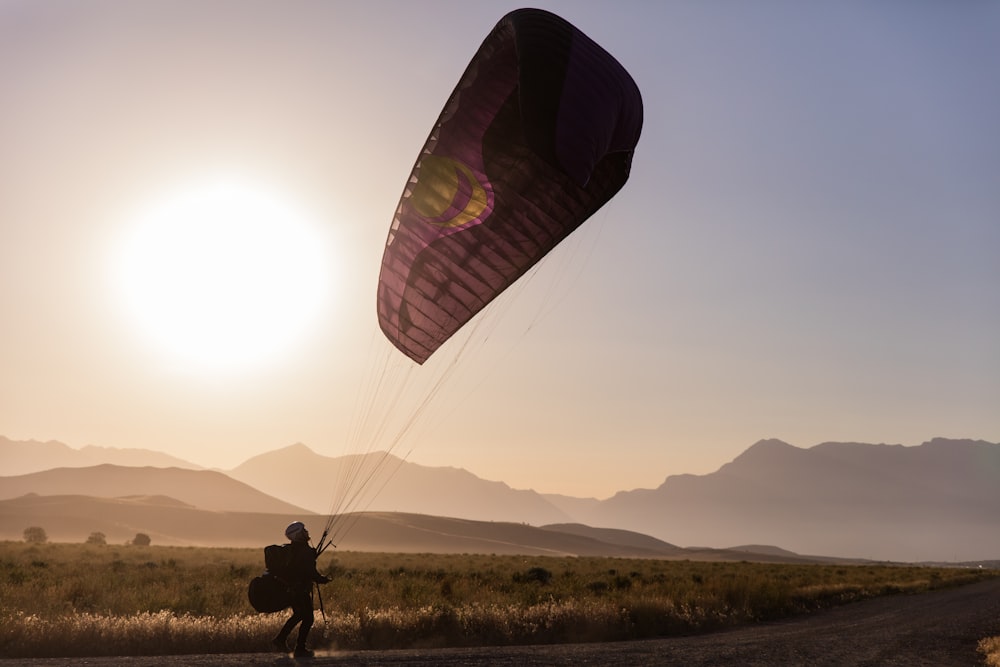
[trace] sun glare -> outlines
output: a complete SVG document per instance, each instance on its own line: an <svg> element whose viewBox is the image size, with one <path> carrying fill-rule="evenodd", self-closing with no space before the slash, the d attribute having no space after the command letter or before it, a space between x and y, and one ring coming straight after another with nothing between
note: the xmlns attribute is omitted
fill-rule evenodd
<svg viewBox="0 0 1000 667"><path fill-rule="evenodd" d="M329 299L329 263L318 224L285 199L263 189L226 181L186 188L149 204L132 219L118 248L113 280L126 309L142 333L174 364L197 370L239 370L269 364L282 355L305 334Z"/></svg>

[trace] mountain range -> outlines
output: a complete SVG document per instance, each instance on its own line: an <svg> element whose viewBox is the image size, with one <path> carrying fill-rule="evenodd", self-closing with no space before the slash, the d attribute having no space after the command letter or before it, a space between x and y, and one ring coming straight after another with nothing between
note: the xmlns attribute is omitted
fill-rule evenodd
<svg viewBox="0 0 1000 667"><path fill-rule="evenodd" d="M62 452L57 443L18 443L0 438L0 506L0 538L5 538L7 504L28 493L49 496L73 494L95 498L140 497L120 503L149 504L149 496L164 496L191 510L304 516L330 513L331 501L345 478L371 474L370 488L381 489L377 496L351 508L370 511L372 517L429 515L450 520L451 532L463 522L499 522L534 526L583 525L623 531L665 544L722 548L735 544L771 544L797 553L899 561L968 561L1000 557L1000 445L983 441L935 439L915 447L828 442L804 450L777 440L762 440L712 474L669 476L658 488L624 491L604 500L540 494L481 479L462 469L420 466L383 454L366 457L325 457L298 443L251 459L229 471L103 465L45 470L47 452ZM8 475L10 469L37 471L29 474ZM407 518L408 532L418 522ZM36 446L37 456L25 454Z"/></svg>
<svg viewBox="0 0 1000 667"><path fill-rule="evenodd" d="M958 561L995 557L1000 551L1000 445L982 441L935 439L915 447L853 443L825 443L803 450L777 440L762 440L712 474L669 476L658 489L622 492L603 502L585 520L601 526L612 520L621 528L646 531L655 536L667 534L678 544L714 544L721 539L779 544L798 552L846 555L879 560ZM656 510L655 521L650 521L652 507Z"/></svg>
<svg viewBox="0 0 1000 667"><path fill-rule="evenodd" d="M135 448L114 448L89 445L76 449L57 441L14 441L0 435L0 474L7 476L19 475L61 467L86 467L105 463L126 466L178 467L192 469L202 469L201 466L154 450Z"/></svg>
<svg viewBox="0 0 1000 667"><path fill-rule="evenodd" d="M447 467L430 467L404 461L397 457L381 453L364 456L327 457L318 454L301 443L254 457L226 473L230 476L266 493L284 499L321 514L339 510L399 511L478 520L524 522L537 525L575 521L571 514L561 510L540 494L529 490L516 490L504 483L484 480L463 469ZM339 491L349 496L359 486L369 493L346 507L334 506Z"/></svg>

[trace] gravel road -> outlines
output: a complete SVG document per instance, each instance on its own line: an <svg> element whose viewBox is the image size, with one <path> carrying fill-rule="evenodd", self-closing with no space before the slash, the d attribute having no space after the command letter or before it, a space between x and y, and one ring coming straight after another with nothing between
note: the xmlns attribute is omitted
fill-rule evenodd
<svg viewBox="0 0 1000 667"><path fill-rule="evenodd" d="M465 667L470 666L618 666L661 665L685 667L747 666L777 666L966 667L984 664L976 649L979 639L1000 635L1000 578L965 586L922 594L877 598L790 620L699 636L612 643L454 649L324 653L311 660L296 660L275 654L195 655L162 657L46 659L0 662L0 667L16 664L31 667L149 667L163 665L170 667L261 667L302 665L367 667L401 665Z"/></svg>

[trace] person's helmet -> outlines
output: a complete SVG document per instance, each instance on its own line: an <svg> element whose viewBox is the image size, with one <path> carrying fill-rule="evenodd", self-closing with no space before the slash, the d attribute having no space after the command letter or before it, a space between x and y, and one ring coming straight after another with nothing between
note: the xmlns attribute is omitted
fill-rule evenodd
<svg viewBox="0 0 1000 667"><path fill-rule="evenodd" d="M306 533L306 526L300 521L296 521L288 525L288 526L285 530L285 536L290 540L295 541L302 538Z"/></svg>

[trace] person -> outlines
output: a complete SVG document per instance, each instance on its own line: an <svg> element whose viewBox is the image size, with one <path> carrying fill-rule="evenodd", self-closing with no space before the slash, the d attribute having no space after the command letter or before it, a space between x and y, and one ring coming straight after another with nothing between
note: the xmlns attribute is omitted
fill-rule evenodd
<svg viewBox="0 0 1000 667"><path fill-rule="evenodd" d="M287 566L280 577L289 589L292 611L292 615L272 641L276 648L283 652L288 652L287 640L295 626L299 625L294 652L294 657L313 657L313 652L306 647L306 641L314 621L313 599L311 594L313 583L329 583L330 579L316 570L317 551L309 543L309 534L304 524L298 520L286 527L285 534L290 542Z"/></svg>

